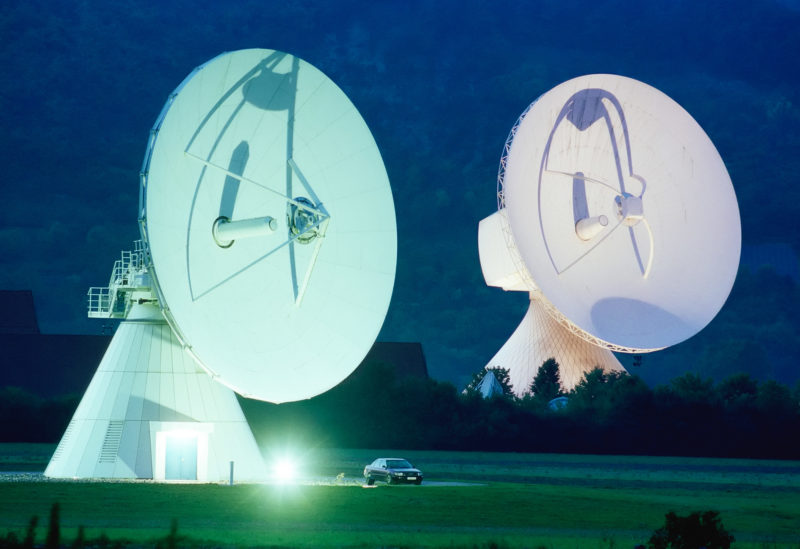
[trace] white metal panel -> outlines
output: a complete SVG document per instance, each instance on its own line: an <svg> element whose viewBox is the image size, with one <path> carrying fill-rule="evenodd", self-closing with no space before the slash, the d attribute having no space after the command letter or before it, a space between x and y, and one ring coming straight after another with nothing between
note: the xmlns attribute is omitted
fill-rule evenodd
<svg viewBox="0 0 800 549"><path fill-rule="evenodd" d="M157 363L151 363L148 359L148 364L156 375L152 375L148 374L145 386L145 391L143 397L142 420L147 421L156 421L160 420L160 398L161 394L160 385L160 377L157 375L159 371ZM146 346L149 350L151 342L148 339Z"/></svg>
<svg viewBox="0 0 800 549"><path fill-rule="evenodd" d="M512 257L508 239L503 233L503 223L500 217L506 213L498 211L480 221L478 231L478 246L481 269L487 285L491 286L500 287L507 291L531 291L525 283L524 274L519 272L519 268L515 263Z"/></svg>
<svg viewBox="0 0 800 549"><path fill-rule="evenodd" d="M130 349L129 354L121 353L119 358L115 358L109 361L109 365L117 368L121 367L128 371L140 371L144 372L148 371L148 364L150 348L149 344L145 344L147 326L137 323L131 322L127 322L119 326L117 332L123 330L125 341L120 335L120 349Z"/></svg>
<svg viewBox="0 0 800 549"><path fill-rule="evenodd" d="M123 354L124 350L128 345L122 342L123 336L116 339L112 338L108 348L102 359L98 369L102 371L106 369L111 368L120 363L125 357ZM129 334L123 337L130 337L132 336ZM119 331L119 326L116 330Z"/></svg>
<svg viewBox="0 0 800 549"><path fill-rule="evenodd" d="M91 419L85 421L83 427L85 435L83 445L80 451L81 457L76 469L76 477L83 478L87 477L90 478L95 476L99 456L108 426L108 420L102 419Z"/></svg>
<svg viewBox="0 0 800 549"><path fill-rule="evenodd" d="M167 373L171 373L175 372L175 366L173 362L173 356L172 331L168 326L161 324L154 329L160 343L159 347L161 371Z"/></svg>
<svg viewBox="0 0 800 549"><path fill-rule="evenodd" d="M134 428L138 428L138 441L135 465L135 478L153 478L153 462L154 442L151 437L149 421L142 421L140 422L134 422Z"/></svg>
<svg viewBox="0 0 800 549"><path fill-rule="evenodd" d="M218 404L214 389L219 385L213 386L212 385L211 377L207 376L203 378L198 377L197 381L199 391L198 394L203 404L203 420L207 420L207 418L212 418L217 416L219 411Z"/></svg>
<svg viewBox="0 0 800 549"><path fill-rule="evenodd" d="M97 372L90 383L85 394L92 397L88 399L82 399L81 403L76 411L75 417L81 419L98 418L105 399L106 391L113 373L105 369Z"/></svg>
<svg viewBox="0 0 800 549"><path fill-rule="evenodd" d="M157 325L147 324L142 326L142 330L146 334L144 337L145 341L149 341L150 345L144 347L149 353L147 365L148 365L148 371L153 371L153 365L158 365L158 372L165 372L165 365L162 359L162 347L163 341L161 337L161 329L164 325Z"/></svg>
<svg viewBox="0 0 800 549"><path fill-rule="evenodd" d="M161 393L159 402L160 406L160 419L163 421L174 421L178 420L179 411L176 403L174 383L175 375L162 373L158 375Z"/></svg>
<svg viewBox="0 0 800 549"><path fill-rule="evenodd" d="M115 407L116 395L128 392L128 388L122 386L123 376L123 371L111 371L107 373L102 394L98 395L98 400L101 404L95 411L95 418L105 418L114 419L113 411Z"/></svg>
<svg viewBox="0 0 800 549"><path fill-rule="evenodd" d="M195 374L173 373L174 383L174 405L176 410L180 411L181 414L188 418L194 418L191 412L191 408L187 378Z"/></svg>
<svg viewBox="0 0 800 549"><path fill-rule="evenodd" d="M202 392L200 390L200 382L204 379L195 375L193 376L187 376L186 382L188 397L189 395L189 405L188 409L190 417L197 421L202 421L211 416L207 414Z"/></svg>
<svg viewBox="0 0 800 549"><path fill-rule="evenodd" d="M141 422L136 420L137 418L126 418L123 428L123 432L119 447L118 456L114 469L114 478L136 478L136 463L139 445L143 442L139 439Z"/></svg>
<svg viewBox="0 0 800 549"><path fill-rule="evenodd" d="M120 376L120 381L117 387L116 395L112 401L112 408L110 412L109 417L113 419L121 419L126 418L130 403L130 395L132 395L137 373L129 371L119 372ZM122 397L121 399L119 395L128 395L128 398Z"/></svg>
<svg viewBox="0 0 800 549"><path fill-rule="evenodd" d="M143 419L144 403L148 373L136 371L134 377L131 387L131 392L127 401L127 409L125 417L129 420L138 421Z"/></svg>

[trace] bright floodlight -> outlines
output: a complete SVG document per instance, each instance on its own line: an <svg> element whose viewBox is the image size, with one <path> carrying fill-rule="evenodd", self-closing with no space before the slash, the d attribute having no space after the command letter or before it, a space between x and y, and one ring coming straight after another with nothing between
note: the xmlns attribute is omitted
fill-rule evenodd
<svg viewBox="0 0 800 549"><path fill-rule="evenodd" d="M284 483L293 481L296 477L297 471L295 462L289 458L284 457L276 461L273 468L273 472L276 480Z"/></svg>
<svg viewBox="0 0 800 549"><path fill-rule="evenodd" d="M510 367L516 393L524 392L543 361L552 356L568 371L566 386L574 385L594 365L617 370L622 368L608 350L636 353L649 352L679 343L697 333L713 319L729 295L738 267L741 237L738 204L725 165L707 135L686 111L660 91L636 80L612 75L590 75L567 81L541 96L523 113L509 135L501 162L498 184L498 212L480 223L479 243L482 268L488 285L531 292L531 309L513 338L488 365Z"/></svg>
<svg viewBox="0 0 800 549"><path fill-rule="evenodd" d="M341 89L312 65L291 55L269 50L245 50L221 55L194 71L176 91L155 127L142 176L141 228L153 260L157 292L168 322L198 362L219 381L245 396L278 403L309 398L335 386L355 369L375 341L386 314L394 282L396 258L395 212L387 175L375 141L361 116Z"/></svg>

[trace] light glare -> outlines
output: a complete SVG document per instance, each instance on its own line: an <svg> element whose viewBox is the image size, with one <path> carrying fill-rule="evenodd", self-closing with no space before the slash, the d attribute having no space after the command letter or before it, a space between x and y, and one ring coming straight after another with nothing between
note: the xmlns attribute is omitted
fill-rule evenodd
<svg viewBox="0 0 800 549"><path fill-rule="evenodd" d="M294 462L286 458L277 460L274 466L274 474L277 480L281 482L289 482L295 479L296 474L296 470Z"/></svg>

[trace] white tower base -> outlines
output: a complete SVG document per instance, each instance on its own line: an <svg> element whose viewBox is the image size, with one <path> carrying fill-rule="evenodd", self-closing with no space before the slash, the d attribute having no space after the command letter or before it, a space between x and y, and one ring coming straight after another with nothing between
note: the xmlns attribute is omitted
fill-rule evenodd
<svg viewBox="0 0 800 549"><path fill-rule="evenodd" d="M194 362L182 348L156 306L135 304L127 319L121 323L45 472L45 476L57 478L99 478L173 480L191 480L203 482L229 482L232 461L234 481L263 481L266 477L264 462L233 391L216 382Z"/></svg>
<svg viewBox="0 0 800 549"><path fill-rule="evenodd" d="M577 336L561 325L547 313L539 301L532 296L527 313L518 327L509 339L489 362L487 368L500 367L508 369L514 393L521 397L529 388L542 363L552 357L559 363L559 372L562 386L567 392L575 387L583 378L584 374L599 366L605 371L626 371L610 350L592 344Z"/></svg>

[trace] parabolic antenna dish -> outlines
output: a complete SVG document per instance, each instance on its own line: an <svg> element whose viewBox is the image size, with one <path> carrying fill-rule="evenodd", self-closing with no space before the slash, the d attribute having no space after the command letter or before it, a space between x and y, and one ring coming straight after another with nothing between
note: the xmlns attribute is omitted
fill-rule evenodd
<svg viewBox="0 0 800 549"><path fill-rule="evenodd" d="M679 343L701 330L716 315L729 295L738 267L741 244L739 209L729 175L716 149L701 127L683 108L657 89L632 79L610 75L590 75L569 80L539 97L521 117L509 138L499 192L507 216L508 232L529 276L530 290L540 292L560 316L586 338L616 350L647 352Z"/></svg>
<svg viewBox="0 0 800 549"><path fill-rule="evenodd" d="M396 224L391 190L379 150L365 122L343 91L315 67L292 55L271 50L251 49L222 54L194 70L170 97L154 127L142 171L140 226L151 255L151 270L165 317L194 358L221 382L245 396L275 403L309 398L335 386L354 370L373 344L386 315L393 288L396 262Z"/></svg>

